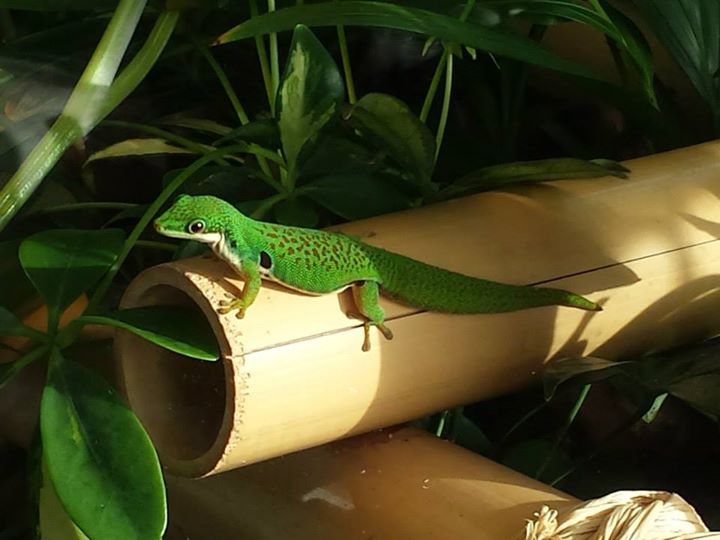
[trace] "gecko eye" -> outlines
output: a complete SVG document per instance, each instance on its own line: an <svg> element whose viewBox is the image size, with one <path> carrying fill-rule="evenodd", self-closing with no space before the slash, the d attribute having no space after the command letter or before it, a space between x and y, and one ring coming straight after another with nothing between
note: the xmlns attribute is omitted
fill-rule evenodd
<svg viewBox="0 0 720 540"><path fill-rule="evenodd" d="M187 227L187 231L192 234L199 234L205 229L205 225L204 221L198 219L193 221L189 223Z"/></svg>

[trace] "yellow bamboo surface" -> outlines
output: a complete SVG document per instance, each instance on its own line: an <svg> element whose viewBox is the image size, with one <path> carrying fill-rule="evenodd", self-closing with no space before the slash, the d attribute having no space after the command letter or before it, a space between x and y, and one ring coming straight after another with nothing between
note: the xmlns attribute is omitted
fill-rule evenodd
<svg viewBox="0 0 720 540"><path fill-rule="evenodd" d="M575 504L575 500L547 486L471 452L417 430L406 428L380 431L336 442L197 481L171 476L166 477L170 507L170 519L167 540L232 539L354 540L359 539L407 540L424 539L510 540L518 537L528 519L544 505L561 508Z"/></svg>
<svg viewBox="0 0 720 540"><path fill-rule="evenodd" d="M195 303L210 320L222 348L223 362L211 364L179 358L122 332L115 341L121 379L131 404L148 428L168 469L183 475L207 475L417 417L439 409L508 392L530 382L545 361L557 355L592 354L610 358L660 348L716 333L720 325L720 244L717 240L720 211L720 142L707 144L631 161L632 178L566 181L503 192L495 192L349 224L341 228L372 243L451 270L512 283L545 283L581 293L603 304L605 311L595 314L568 308L547 307L506 314L461 316L430 313L385 301L394 340L388 342L373 332L373 349L367 353L361 352L362 329L344 314L347 299L333 295L312 298L276 287L264 287L245 319L217 315L215 305L241 284L223 263L207 259L190 259L147 269L128 287L122 307L162 303Z"/></svg>

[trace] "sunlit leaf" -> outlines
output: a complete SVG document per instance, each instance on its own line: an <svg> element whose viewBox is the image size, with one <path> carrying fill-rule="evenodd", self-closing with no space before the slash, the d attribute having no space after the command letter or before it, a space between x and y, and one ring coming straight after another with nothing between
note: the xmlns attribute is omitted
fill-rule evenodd
<svg viewBox="0 0 720 540"><path fill-rule="evenodd" d="M41 400L40 425L44 460L57 495L71 520L90 538L101 538L105 540L145 540L160 539L165 528L167 517L164 486L159 461L150 440L135 415L126 406L112 387L99 375L73 361L65 359L57 349L51 353L48 379Z"/></svg>
<svg viewBox="0 0 720 540"><path fill-rule="evenodd" d="M296 174L297 166L301 151L310 147L316 140L321 129L331 120L338 115L344 94L344 88L340 74L331 56L308 28L298 25L295 29L285 69L276 98L279 131L283 150L291 179Z"/></svg>
<svg viewBox="0 0 720 540"><path fill-rule="evenodd" d="M374 142L377 147L385 151L398 163L412 173L420 184L429 184L432 176L435 153L435 140L427 126L413 113L405 103L395 97L384 94L374 93L363 96L353 107L350 119L361 131Z"/></svg>
<svg viewBox="0 0 720 540"><path fill-rule="evenodd" d="M163 154L192 154L190 150L173 145L162 139L152 138L141 138L137 139L129 139L119 142L92 154L86 161L85 165L98 160L112 158L134 156L156 155Z"/></svg>

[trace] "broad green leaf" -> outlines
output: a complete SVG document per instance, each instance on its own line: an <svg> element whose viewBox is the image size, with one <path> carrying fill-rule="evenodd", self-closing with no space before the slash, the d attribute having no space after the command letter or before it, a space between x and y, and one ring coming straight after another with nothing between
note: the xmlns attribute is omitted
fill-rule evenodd
<svg viewBox="0 0 720 540"><path fill-rule="evenodd" d="M378 147L389 155L400 165L411 173L419 184L426 185L430 183L434 167L435 147L435 140L429 129L409 108L405 103L395 97L384 94L374 93L363 96L354 106L349 120Z"/></svg>
<svg viewBox="0 0 720 540"><path fill-rule="evenodd" d="M316 179L327 176L364 173L365 174L374 174L388 168L383 150L379 150L360 143L359 139L333 134L327 134L320 139L312 152L308 153L303 161L298 175L301 181ZM394 163L392 167L398 167Z"/></svg>
<svg viewBox="0 0 720 540"><path fill-rule="evenodd" d="M54 488L48 474L47 467L43 464L42 484L39 495L39 519L40 537L44 540L89 540L87 536L72 522L57 496Z"/></svg>
<svg viewBox="0 0 720 540"><path fill-rule="evenodd" d="M341 76L331 56L308 28L298 25L295 29L285 69L276 98L279 132L290 178L294 180L301 151L309 149L317 139L320 131L329 121L338 116L344 93L344 89Z"/></svg>
<svg viewBox="0 0 720 540"><path fill-rule="evenodd" d="M13 286L0 286L0 305L13 310L26 304L34 297L35 289L23 270L20 264L18 252L20 243L19 241L8 241L4 242L0 242L0 283L11 284Z"/></svg>
<svg viewBox="0 0 720 540"><path fill-rule="evenodd" d="M190 150L170 144L163 139L153 138L140 138L136 139L129 139L119 142L92 154L86 161L85 165L98 160L112 158L132 156L157 155L162 154L192 154Z"/></svg>
<svg viewBox="0 0 720 540"><path fill-rule="evenodd" d="M101 315L93 315L83 316L78 320L85 323L105 325L124 329L171 351L190 357L208 361L214 361L218 359L219 353L218 345L207 319L198 311L181 306L148 306L144 307L116 311Z"/></svg>
<svg viewBox="0 0 720 540"><path fill-rule="evenodd" d="M149 438L135 415L125 405L112 387L100 376L77 363L66 359L55 349L51 354L48 377L41 401L40 424L44 460L57 495L71 520L90 538L108 540L145 540L160 539L165 529L167 516L164 485L159 461Z"/></svg>
<svg viewBox="0 0 720 540"><path fill-rule="evenodd" d="M23 324L14 314L4 307L0 306L0 336L23 336L33 338L41 337L45 334Z"/></svg>
<svg viewBox="0 0 720 540"><path fill-rule="evenodd" d="M684 401L716 421L720 421L720 369L718 371L700 376L690 377L672 384L668 386L668 392L674 396Z"/></svg>
<svg viewBox="0 0 720 540"><path fill-rule="evenodd" d="M228 201L234 201L251 197L261 197L267 194L267 187L256 178L253 170L247 167L227 166L218 166L208 165L189 177L183 184L182 192L191 195L213 195ZM163 186L167 186L177 175L182 173L185 169L176 169L165 174L163 178Z"/></svg>
<svg viewBox="0 0 720 540"><path fill-rule="evenodd" d="M376 176L364 173L347 173L345 174L329 175L314 181L301 188L304 194L342 218L349 220L359 219L409 208L411 204L411 198L395 186L391 177Z"/></svg>
<svg viewBox="0 0 720 540"><path fill-rule="evenodd" d="M60 313L73 301L97 282L114 262L122 248L124 237L123 231L116 229L92 230L58 230L44 230L25 239L20 246L19 253L20 261L25 272L47 304L50 323L56 323Z"/></svg>
<svg viewBox="0 0 720 540"><path fill-rule="evenodd" d="M547 181L565 179L596 178L606 176L614 176L625 179L629 170L620 164L610 160L594 160L588 161L572 158L557 158L544 160L508 163L486 167L465 175L443 190L443 196L457 196L474 192L499 188L514 184Z"/></svg>
<svg viewBox="0 0 720 540"><path fill-rule="evenodd" d="M339 2L326 2L286 8L252 18L226 32L217 39L217 43L225 43L275 32L290 30L298 23L310 26L331 26L342 25L367 26L396 29L435 37L441 40L468 46L499 55L590 79L598 79L596 74L582 66L559 56L538 45L535 41L518 35L462 21L456 18L433 12L390 3L356 0Z"/></svg>

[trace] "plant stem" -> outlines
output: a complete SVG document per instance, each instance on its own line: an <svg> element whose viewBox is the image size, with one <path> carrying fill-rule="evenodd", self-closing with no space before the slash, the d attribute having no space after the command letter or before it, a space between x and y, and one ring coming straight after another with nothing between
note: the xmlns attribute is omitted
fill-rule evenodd
<svg viewBox="0 0 720 540"><path fill-rule="evenodd" d="M91 314L97 307L123 263L145 229L159 210L181 185L190 177L209 163L220 157L244 150L245 145L234 145L218 149L201 157L187 167L172 180L162 191L145 212L124 243L122 251L103 278L89 301L85 312Z"/></svg>
<svg viewBox="0 0 720 540"><path fill-rule="evenodd" d="M272 109L273 98L272 87L272 80L270 72L269 62L263 36L257 34L254 39L259 61L266 93L268 100L268 106ZM251 17L256 17L259 13L257 5L257 0L249 0Z"/></svg>
<svg viewBox="0 0 720 540"><path fill-rule="evenodd" d="M0 388L10 379L31 363L45 355L51 347L48 345L40 345L20 358L6 365L0 366Z"/></svg>
<svg viewBox="0 0 720 540"><path fill-rule="evenodd" d="M580 409L584 403L593 384L584 385L563 426L556 436L552 446L549 452L536 472L534 476L536 479L541 477L551 462L557 451L560 445L564 439L570 427L574 421Z"/></svg>
<svg viewBox="0 0 720 540"><path fill-rule="evenodd" d="M354 104L357 100L350 60L349 55L344 27L344 25L339 25L336 27L344 74L349 103Z"/></svg>
<svg viewBox="0 0 720 540"><path fill-rule="evenodd" d="M453 55L449 53L446 63L445 84L443 102L436 136L435 163L437 161L442 143L447 122L449 112L452 89L453 67Z"/></svg>
<svg viewBox="0 0 720 540"><path fill-rule="evenodd" d="M279 74L279 59L277 33L275 32L271 32L269 38L269 48L271 72L271 88L272 92L271 107L271 111L274 116L275 110L276 105L275 101L279 84L280 75ZM268 12L271 13L276 10L275 0L267 0Z"/></svg>
<svg viewBox="0 0 720 540"><path fill-rule="evenodd" d="M569 468L563 473L548 483L551 486L555 486L582 466L591 461L629 429L639 421L640 421L647 411L649 407L639 407L630 419L621 425L614 431L600 444L593 450L578 460Z"/></svg>
<svg viewBox="0 0 720 540"><path fill-rule="evenodd" d="M250 122L249 118L245 111L226 74L222 68L207 47L203 46L199 49L210 65L222 86L242 126Z"/></svg>
<svg viewBox="0 0 720 540"><path fill-rule="evenodd" d="M107 29L60 116L37 144L0 192L0 232L4 228L35 191L41 182L72 142L85 135L103 118L113 110L141 81L155 62L173 30L178 17L177 13L165 12L161 14L145 44L132 61L113 82L116 73L145 5L145 0L120 0Z"/></svg>
<svg viewBox="0 0 720 540"><path fill-rule="evenodd" d="M448 55L447 50L443 50L441 57L437 65L429 87L420 113L418 118L424 123L426 123L443 72L446 64Z"/></svg>
<svg viewBox="0 0 720 540"><path fill-rule="evenodd" d="M232 105L241 124L244 125L248 124L250 120L241 104L239 99L228 79L227 75L217 61L206 47L202 47L201 50L218 78ZM271 176L271 171L267 161L263 156L256 156L260 168L266 175Z"/></svg>

